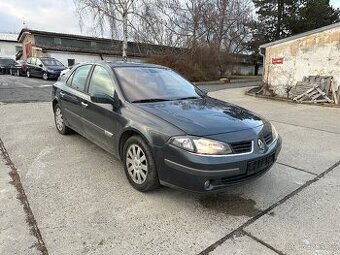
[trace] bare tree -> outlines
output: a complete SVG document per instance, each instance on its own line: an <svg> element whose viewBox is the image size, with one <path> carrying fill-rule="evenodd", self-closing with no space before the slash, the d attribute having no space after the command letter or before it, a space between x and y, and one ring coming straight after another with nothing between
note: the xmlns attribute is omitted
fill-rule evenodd
<svg viewBox="0 0 340 255"><path fill-rule="evenodd" d="M122 26L123 33L123 39L122 56L125 61L127 58L128 36L128 23L129 25L128 16L134 13L138 8L137 4L138 0L74 0L76 5L80 20L80 23L83 24L84 18L88 16L92 18L95 26L99 29L103 36L106 26L108 25L111 32L111 36L117 35L117 30L118 24Z"/></svg>

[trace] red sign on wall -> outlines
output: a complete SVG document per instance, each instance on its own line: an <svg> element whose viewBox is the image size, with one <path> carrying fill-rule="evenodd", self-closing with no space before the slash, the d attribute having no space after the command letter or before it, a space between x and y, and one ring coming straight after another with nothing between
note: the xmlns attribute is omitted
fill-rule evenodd
<svg viewBox="0 0 340 255"><path fill-rule="evenodd" d="M272 64L275 64L273 65L278 64L283 64L284 60L284 58L282 57L278 58L272 58Z"/></svg>

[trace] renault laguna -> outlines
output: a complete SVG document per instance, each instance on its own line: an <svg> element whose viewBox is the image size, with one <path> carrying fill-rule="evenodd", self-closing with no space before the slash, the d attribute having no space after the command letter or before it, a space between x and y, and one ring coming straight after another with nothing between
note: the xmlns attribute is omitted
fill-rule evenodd
<svg viewBox="0 0 340 255"><path fill-rule="evenodd" d="M75 131L122 160L128 181L136 189L143 192L152 190L162 185L200 192L217 191L224 189L230 185L244 182L259 177L269 170L276 160L281 148L281 139L273 125L258 115L241 107L209 97L206 92L199 89L175 72L163 66L124 62L98 62L80 64L74 67L53 85L53 107L56 129L62 135Z"/></svg>

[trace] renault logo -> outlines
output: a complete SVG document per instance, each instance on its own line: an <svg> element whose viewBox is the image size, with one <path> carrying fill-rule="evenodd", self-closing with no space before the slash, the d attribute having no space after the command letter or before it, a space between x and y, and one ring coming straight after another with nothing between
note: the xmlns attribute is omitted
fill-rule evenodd
<svg viewBox="0 0 340 255"><path fill-rule="evenodd" d="M258 145L261 150L265 150L265 146L264 142L260 139L259 138L257 142L258 144Z"/></svg>

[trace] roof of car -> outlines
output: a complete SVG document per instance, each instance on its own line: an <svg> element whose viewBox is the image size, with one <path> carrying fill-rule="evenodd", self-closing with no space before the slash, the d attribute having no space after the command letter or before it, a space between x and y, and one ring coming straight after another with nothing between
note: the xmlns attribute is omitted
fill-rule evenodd
<svg viewBox="0 0 340 255"><path fill-rule="evenodd" d="M127 61L99 61L96 63L105 63L111 66L112 67L142 67L159 68L167 68L167 67L159 65L146 63L131 62Z"/></svg>

